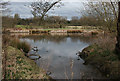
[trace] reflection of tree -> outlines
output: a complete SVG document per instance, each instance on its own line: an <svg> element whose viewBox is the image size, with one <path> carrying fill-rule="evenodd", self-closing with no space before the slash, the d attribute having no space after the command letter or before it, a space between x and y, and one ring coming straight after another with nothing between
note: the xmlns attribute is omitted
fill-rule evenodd
<svg viewBox="0 0 120 81"><path fill-rule="evenodd" d="M89 42L93 42L99 37L95 36L90 35L92 36L86 36L78 34L76 35L77 34L73 34L69 35L53 35L55 36L49 35L31 35L21 37L24 38L30 39L35 41L33 42L39 41L50 42L48 41L57 43L66 42L67 41L67 37L69 37L70 38L72 42L76 42L79 41L89 43Z"/></svg>
<svg viewBox="0 0 120 81"><path fill-rule="evenodd" d="M28 35L30 36L25 36L21 38L26 38L36 41L40 41L49 42L47 41L58 43L65 42L66 40L66 36L61 36L55 35L57 36L45 35Z"/></svg>

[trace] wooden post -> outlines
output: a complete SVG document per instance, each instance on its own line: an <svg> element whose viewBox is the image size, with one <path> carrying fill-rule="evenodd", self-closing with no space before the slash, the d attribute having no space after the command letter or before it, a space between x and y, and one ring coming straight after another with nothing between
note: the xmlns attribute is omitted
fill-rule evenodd
<svg viewBox="0 0 120 81"><path fill-rule="evenodd" d="M117 28L117 41L116 48L116 52L120 58L120 0L118 3L118 15Z"/></svg>

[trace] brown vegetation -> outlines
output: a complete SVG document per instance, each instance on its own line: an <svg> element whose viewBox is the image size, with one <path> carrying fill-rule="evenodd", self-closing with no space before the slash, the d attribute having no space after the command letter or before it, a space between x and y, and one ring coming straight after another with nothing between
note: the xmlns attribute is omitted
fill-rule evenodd
<svg viewBox="0 0 120 81"><path fill-rule="evenodd" d="M23 51L23 52L28 53L29 52L31 48L30 44L28 44L28 43L24 41L20 41L19 39L14 37L10 37L7 35L8 36L3 36L3 46L11 46Z"/></svg>
<svg viewBox="0 0 120 81"><path fill-rule="evenodd" d="M118 79L120 75L120 69L119 71L120 66L120 62L117 55L115 54L115 50L114 52L116 42L115 42L116 40L114 36L109 36L107 37L100 37L97 41L96 39L96 44L94 44L86 48L80 53L80 57L84 59L85 60L85 64L90 64L94 66L100 70L105 76L106 74L106 77L114 79L118 78L116 79Z"/></svg>
<svg viewBox="0 0 120 81"><path fill-rule="evenodd" d="M67 30L67 33L82 33L84 31L80 30Z"/></svg>
<svg viewBox="0 0 120 81"><path fill-rule="evenodd" d="M20 41L19 39L12 37L8 35L3 35L3 51L4 49L3 58L3 67L2 65L3 71L3 79L44 79L48 80L46 79L51 79L47 74L46 76L46 71L45 71L37 66L35 62L27 57L26 58L25 53L28 53L30 50L30 45L28 43Z"/></svg>
<svg viewBox="0 0 120 81"><path fill-rule="evenodd" d="M24 53L17 49L10 46L6 48L6 55L7 53L6 58L7 56L6 63L6 70L5 79L48 79L51 77L48 77L43 69L39 68L33 60L31 60L25 56L24 57Z"/></svg>

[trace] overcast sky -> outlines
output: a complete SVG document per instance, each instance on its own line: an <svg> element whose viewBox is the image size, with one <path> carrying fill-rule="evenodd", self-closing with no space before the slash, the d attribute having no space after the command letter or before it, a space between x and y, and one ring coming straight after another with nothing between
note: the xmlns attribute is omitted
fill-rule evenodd
<svg viewBox="0 0 120 81"><path fill-rule="evenodd" d="M60 8L59 9L57 8L53 11L49 11L48 15L52 16L50 15L59 16L64 16L68 18L69 19L71 19L71 17L76 16L81 17L82 15L83 14L77 12L82 12L83 9L84 11L84 7L82 3L83 2L88 1L86 0L62 0L64 5L65 6L63 6ZM31 13L31 9L25 6L26 4L29 5L27 2L38 1L36 0L2 0L5 1L10 1L11 4L8 6L10 8L11 12L10 13L13 17L14 15L14 14L18 13L19 14L21 18L26 18L33 17ZM94 0L89 0L92 1L96 1ZM109 0L105 0L107 1ZM18 3L15 3L16 2ZM24 3L21 3L22 2Z"/></svg>
<svg viewBox="0 0 120 81"><path fill-rule="evenodd" d="M92 1L93 2L98 1L109 2L110 0L61 0L64 2L79 2ZM29 2L38 1L36 0L2 0L4 1L17 2ZM112 0L111 1L115 1L116 0Z"/></svg>
<svg viewBox="0 0 120 81"><path fill-rule="evenodd" d="M27 2L38 1L36 0L4 0L4 1L17 2ZM87 0L63 0L61 1L68 2L82 2Z"/></svg>
<svg viewBox="0 0 120 81"><path fill-rule="evenodd" d="M74 3L68 2L64 2L64 6L61 6L61 8L57 8L53 11L54 10L49 11L48 15L51 16L62 16L67 17L70 21L71 17L76 16L81 17L81 14L77 12L83 9L83 6L81 2L72 2ZM28 5L31 3L23 2L11 2L9 6L7 7L9 7L11 11L10 13L13 17L14 15L14 14L18 13L19 14L21 18L26 18L33 17L31 13L31 9L24 5Z"/></svg>

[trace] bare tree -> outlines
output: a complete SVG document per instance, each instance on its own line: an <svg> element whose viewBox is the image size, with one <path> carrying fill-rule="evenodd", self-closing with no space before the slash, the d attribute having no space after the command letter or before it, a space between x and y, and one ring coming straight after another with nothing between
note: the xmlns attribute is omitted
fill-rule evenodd
<svg viewBox="0 0 120 81"><path fill-rule="evenodd" d="M118 55L120 59L120 0L118 3L119 8L118 9L118 15L117 28L117 41L116 48L116 52Z"/></svg>
<svg viewBox="0 0 120 81"><path fill-rule="evenodd" d="M88 14L89 14L99 19L102 19L106 22L110 21L109 24L111 24L111 22L115 21L117 23L115 28L118 28L116 29L117 31L117 40L116 49L115 47L116 52L120 58L120 1L118 0L113 0L115 1L109 0L109 2L101 2L103 1L95 3L91 2L86 4L87 6L88 8L89 6L89 10L86 10ZM111 26L112 25L108 26L111 27ZM86 9L88 9L87 7Z"/></svg>
<svg viewBox="0 0 120 81"><path fill-rule="evenodd" d="M113 0L109 0L109 2L103 2L102 0L97 2L92 2L84 3L85 7L85 13L82 14L90 15L101 21L105 22L103 25L103 26L108 28L109 31L111 31L112 25L113 24L117 21L117 13L118 5L117 7L118 1L119 0L114 0L114 2L111 1ZM114 28L116 28L115 25Z"/></svg>
<svg viewBox="0 0 120 81"><path fill-rule="evenodd" d="M44 18L51 9L54 7L60 7L61 2L60 2L61 0L56 0L57 1L53 0L53 1L49 1L49 0L38 0L38 1L34 2L31 4L31 7L32 7L31 13L32 12L33 16L36 18L37 17L37 18L40 18L40 22L42 22L44 20ZM57 3L58 5L56 6ZM38 23L41 24L41 23ZM58 3L59 3L59 4Z"/></svg>

